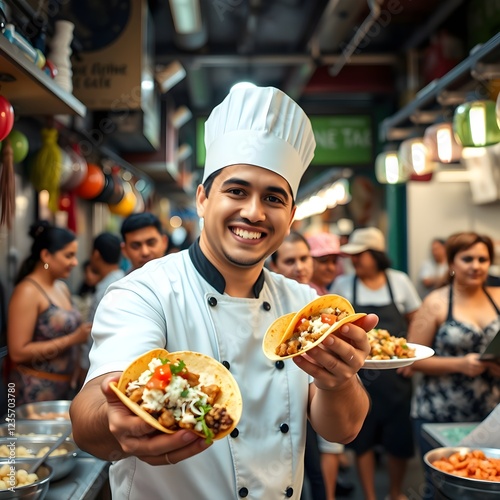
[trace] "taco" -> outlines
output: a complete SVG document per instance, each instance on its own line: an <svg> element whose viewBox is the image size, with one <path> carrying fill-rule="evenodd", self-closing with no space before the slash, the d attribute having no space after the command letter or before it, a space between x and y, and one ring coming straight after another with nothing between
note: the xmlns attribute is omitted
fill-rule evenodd
<svg viewBox="0 0 500 500"><path fill-rule="evenodd" d="M346 323L353 322L367 315L363 313L356 313L348 300L338 295L331 294L318 297L308 304L297 313L291 313L279 318L268 328L263 341L263 350L267 358L274 360L286 359L303 354L320 343L329 335Z"/></svg>
<svg viewBox="0 0 500 500"><path fill-rule="evenodd" d="M183 351L170 353L163 349L156 349L146 353L137 359L123 372L118 384L111 382L110 387L128 408L156 429L169 434L182 429L188 429L205 438L209 442L223 438L235 428L241 418L242 410L242 398L238 385L230 372L216 360L203 354L189 351Z"/></svg>

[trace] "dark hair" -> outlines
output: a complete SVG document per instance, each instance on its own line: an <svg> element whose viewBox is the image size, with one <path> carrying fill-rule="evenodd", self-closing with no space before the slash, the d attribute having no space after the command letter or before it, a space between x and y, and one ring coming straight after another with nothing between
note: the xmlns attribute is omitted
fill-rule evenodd
<svg viewBox="0 0 500 500"><path fill-rule="evenodd" d="M369 249L365 251L371 254L373 258L375 261L378 271L384 271L389 268L391 267L391 262L387 254L384 252Z"/></svg>
<svg viewBox="0 0 500 500"><path fill-rule="evenodd" d="M47 221L41 220L31 225L28 233L34 240L32 244L30 253L21 266L16 279L16 284L23 280L29 274L33 271L37 262L40 261L40 255L43 250L47 250L49 253L53 254L61 250L70 243L76 240L76 235L67 229L54 226Z"/></svg>
<svg viewBox="0 0 500 500"><path fill-rule="evenodd" d="M451 264L456 256L459 252L467 250L478 243L482 243L486 245L491 263L494 259L494 247L491 237L484 235L480 235L474 232L462 232L451 235L446 241L446 252L448 264Z"/></svg>
<svg viewBox="0 0 500 500"><path fill-rule="evenodd" d="M286 242L295 243L301 241L306 245L309 250L310 246L305 237L300 233L296 231L290 231L290 233L284 238L283 243ZM278 256L279 248L271 255L271 259L274 265L276 263Z"/></svg>
<svg viewBox="0 0 500 500"><path fill-rule="evenodd" d="M141 213L135 213L125 218L122 224L121 229L121 235L124 242L126 234L148 227L153 227L157 229L160 234L164 234L162 226L160 220L153 214L149 212L145 212Z"/></svg>
<svg viewBox="0 0 500 500"><path fill-rule="evenodd" d="M204 181L203 185L205 193L205 196L208 198L212 186L214 181L218 175L222 172L222 169L219 169L214 172Z"/></svg>
<svg viewBox="0 0 500 500"><path fill-rule="evenodd" d="M436 242L442 244L444 246L446 244L446 240L442 238L435 238L431 241L433 242Z"/></svg>
<svg viewBox="0 0 500 500"><path fill-rule="evenodd" d="M119 237L109 232L105 232L100 234L94 239L93 246L93 250L97 250L101 256L104 261L109 264L117 264L120 262L121 254L121 242Z"/></svg>

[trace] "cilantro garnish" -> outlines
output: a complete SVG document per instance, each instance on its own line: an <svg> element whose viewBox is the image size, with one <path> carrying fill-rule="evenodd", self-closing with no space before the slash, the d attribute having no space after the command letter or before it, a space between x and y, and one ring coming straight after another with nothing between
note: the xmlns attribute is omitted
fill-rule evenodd
<svg viewBox="0 0 500 500"><path fill-rule="evenodd" d="M203 412L200 416L195 419L202 424L202 432L206 437L205 441L208 445L212 443L212 439L214 435L210 428L207 425L205 421L205 415L212 409L211 405L201 403L196 406Z"/></svg>
<svg viewBox="0 0 500 500"><path fill-rule="evenodd" d="M171 373L175 375L179 374L180 373L184 370L186 366L184 362L185 361L179 360L178 361L176 364L172 364L170 365Z"/></svg>
<svg viewBox="0 0 500 500"><path fill-rule="evenodd" d="M188 396L189 392L189 390L187 389L185 389L180 393L181 397L186 398Z"/></svg>

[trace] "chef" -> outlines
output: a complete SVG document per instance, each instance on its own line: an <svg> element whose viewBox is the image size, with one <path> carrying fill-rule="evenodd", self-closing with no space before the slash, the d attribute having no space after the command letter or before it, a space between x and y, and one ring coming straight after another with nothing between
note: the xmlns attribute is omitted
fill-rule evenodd
<svg viewBox="0 0 500 500"><path fill-rule="evenodd" d="M312 159L315 145L311 124L302 109L278 88L235 89L212 112L205 125L206 161L203 180L196 193L197 212L204 222L200 238L187 250L154 260L111 286L99 306L93 325L94 344L90 356L91 365L85 385L71 406L74 439L83 450L111 462L110 483L114 499L246 498L261 499L299 498L302 485L306 418L326 440L344 443L355 438L368 411L369 400L357 374L370 349L364 333L375 326L377 318L371 314L357 324L342 327L342 337L330 335L322 345L297 358L272 363L264 356L261 345L265 331L277 317L297 310L316 297L314 289L265 270L264 263L288 234L295 212L295 200L300 179ZM152 348L198 351L216 358L230 370L241 388L244 413L236 429L227 437L210 445L186 429L171 435L159 434L122 404L108 387L131 361Z"/></svg>

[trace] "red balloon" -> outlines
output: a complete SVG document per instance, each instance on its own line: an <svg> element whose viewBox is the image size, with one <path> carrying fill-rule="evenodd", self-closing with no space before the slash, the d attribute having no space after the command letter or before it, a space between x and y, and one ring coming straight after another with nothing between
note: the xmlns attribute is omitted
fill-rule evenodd
<svg viewBox="0 0 500 500"><path fill-rule="evenodd" d="M105 183L105 177L103 172L100 167L94 164L89 163L87 172L86 176L83 180L77 187L75 190L75 194L81 198L86 199L91 199L99 195L102 191L104 187Z"/></svg>
<svg viewBox="0 0 500 500"><path fill-rule="evenodd" d="M14 122L14 111L12 106L8 100L4 96L0 96L0 141L6 138L12 130Z"/></svg>

